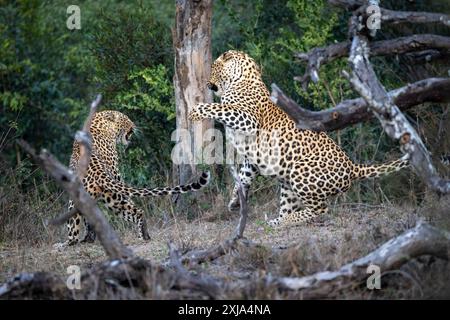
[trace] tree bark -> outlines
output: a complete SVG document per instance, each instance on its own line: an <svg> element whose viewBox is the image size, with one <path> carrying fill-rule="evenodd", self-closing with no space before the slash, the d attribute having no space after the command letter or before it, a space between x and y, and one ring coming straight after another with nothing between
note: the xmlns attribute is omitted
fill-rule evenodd
<svg viewBox="0 0 450 320"><path fill-rule="evenodd" d="M212 0L176 0L175 28L173 30L173 43L175 54L175 72L174 79L176 110L176 124L177 130L175 138L184 159L183 163L174 163L174 179L176 184L185 184L196 172L195 164L202 163L203 134L206 130L213 127L213 122L209 120L193 123L188 120L188 112L199 102L212 102L212 93L207 89L206 84L208 80L212 62L211 41ZM180 207L184 207L182 199Z"/></svg>

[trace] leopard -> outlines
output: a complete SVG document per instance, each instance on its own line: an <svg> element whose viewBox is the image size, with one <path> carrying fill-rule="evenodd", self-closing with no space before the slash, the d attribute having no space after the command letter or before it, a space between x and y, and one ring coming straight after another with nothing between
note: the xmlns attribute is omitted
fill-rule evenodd
<svg viewBox="0 0 450 320"><path fill-rule="evenodd" d="M205 85L220 98L220 102L206 103L199 103L192 107L188 115L190 121L200 121L211 118L225 126L226 136L243 160L236 176L231 198L227 208L232 212L240 207L238 189L241 188L246 199L250 188L257 175L266 175L277 179L279 183L279 202L278 217L269 220L266 215L266 223L273 228L294 226L310 223L318 216L327 213L329 198L348 191L353 181L366 178L374 178L397 171L410 165L407 155L382 164L360 164L353 162L337 143L324 132L297 128L294 120L271 100L270 94L262 78L261 68L252 57L241 51L231 50L222 54L213 62L209 79ZM253 137L253 144L246 142L248 136Z"/></svg>
<svg viewBox="0 0 450 320"><path fill-rule="evenodd" d="M91 138L91 155L85 175L82 179L83 187L91 197L104 203L105 207L128 222L132 223L137 227L140 239L146 240L150 239L143 210L134 204L132 197L164 196L199 191L208 185L210 178L210 172L203 172L196 182L189 184L172 187L138 188L130 186L123 181L119 168L119 152L118 145L128 146L133 135L138 129L128 116L118 111L112 110L105 110L94 114L89 130ZM94 230L78 210L67 222L68 240L61 246L69 246L79 243L94 242L96 237ZM80 143L75 139L69 165L69 169L73 172L77 172L81 154ZM81 220L84 222L85 236L81 239ZM75 207L71 199L68 206L69 213Z"/></svg>

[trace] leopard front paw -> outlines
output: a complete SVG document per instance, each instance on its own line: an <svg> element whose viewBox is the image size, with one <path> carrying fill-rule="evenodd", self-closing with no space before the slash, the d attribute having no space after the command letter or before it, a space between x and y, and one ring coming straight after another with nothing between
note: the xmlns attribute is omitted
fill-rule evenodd
<svg viewBox="0 0 450 320"><path fill-rule="evenodd" d="M78 241L74 240L68 240L66 241L53 244L53 249L58 250L63 250L68 247L71 246L72 246L78 243Z"/></svg>
<svg viewBox="0 0 450 320"><path fill-rule="evenodd" d="M279 227L281 223L281 219L280 217L273 219L269 220L266 214L265 216L265 220L268 226L272 227L273 228Z"/></svg>

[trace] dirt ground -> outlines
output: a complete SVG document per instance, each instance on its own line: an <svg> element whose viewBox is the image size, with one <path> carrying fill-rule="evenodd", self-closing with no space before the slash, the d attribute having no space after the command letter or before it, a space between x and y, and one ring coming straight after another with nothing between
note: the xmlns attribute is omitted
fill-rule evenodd
<svg viewBox="0 0 450 320"><path fill-rule="evenodd" d="M257 273L271 274L281 276L302 276L325 270L333 270L368 253L393 237L412 227L421 219L445 229L450 229L450 200L441 198L417 208L403 206L383 205L343 204L332 206L330 212L308 225L297 227L272 230L263 224L264 213L277 211L272 201L263 207L252 207L245 232L245 237L260 245L255 248L243 247L213 262L204 264L202 269L214 276L231 281L248 278ZM168 242L172 240L182 252L193 249L208 248L232 236L238 220L238 214L225 213L222 207L219 215L217 210L208 212L202 216L191 221L179 217L169 220L163 227L159 221L149 220L151 240L147 242L138 240L130 226L120 233L124 242L139 256L155 262L164 262L168 256ZM78 265L82 270L107 259L98 241L93 244L84 244L55 250L52 243L37 243L32 246L9 245L4 243L0 245L0 283L20 272L49 271L62 275L66 274L68 266ZM397 271L387 273L383 279L381 290L369 290L363 286L343 294L341 298L450 298L450 263L423 257L407 264Z"/></svg>

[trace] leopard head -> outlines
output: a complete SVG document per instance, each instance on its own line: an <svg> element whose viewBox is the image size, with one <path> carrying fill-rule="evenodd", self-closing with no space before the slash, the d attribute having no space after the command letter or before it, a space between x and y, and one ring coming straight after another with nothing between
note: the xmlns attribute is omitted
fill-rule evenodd
<svg viewBox="0 0 450 320"><path fill-rule="evenodd" d="M117 111L108 110L96 113L91 126L91 130L99 133L104 136L106 136L116 140L116 142L127 146L130 140L133 133L136 129L136 125L124 114Z"/></svg>
<svg viewBox="0 0 450 320"><path fill-rule="evenodd" d="M219 96L220 96L231 86L246 81L261 81L261 71L258 65L250 56L243 52L231 50L224 53L215 60L213 64L209 81L207 83L207 87Z"/></svg>

